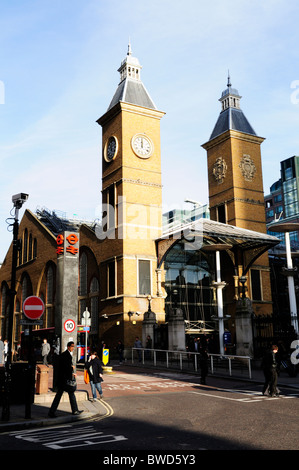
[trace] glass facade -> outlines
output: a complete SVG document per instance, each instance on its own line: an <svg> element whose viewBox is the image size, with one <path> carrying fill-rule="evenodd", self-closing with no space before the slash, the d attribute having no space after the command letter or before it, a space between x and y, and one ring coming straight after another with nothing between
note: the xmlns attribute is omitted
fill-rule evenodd
<svg viewBox="0 0 299 470"><path fill-rule="evenodd" d="M184 241L179 241L169 252L164 263L165 275L165 289L167 293L165 304L166 315L171 308L181 308L184 314L184 319L192 321L210 321L212 315L216 314L216 302L215 291L211 284L214 279L214 269L210 266L207 258L205 254L198 250L194 251L184 249Z"/></svg>
<svg viewBox="0 0 299 470"><path fill-rule="evenodd" d="M285 217L291 217L299 213L298 196L298 161L297 163L298 157L293 157L281 162L281 175L283 187L284 200L285 208Z"/></svg>

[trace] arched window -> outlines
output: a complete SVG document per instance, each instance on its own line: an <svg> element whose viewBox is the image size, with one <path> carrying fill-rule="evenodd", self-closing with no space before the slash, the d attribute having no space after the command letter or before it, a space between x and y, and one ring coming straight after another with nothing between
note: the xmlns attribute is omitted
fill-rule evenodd
<svg viewBox="0 0 299 470"><path fill-rule="evenodd" d="M22 251L23 246L22 239L19 239L18 242L18 265L21 265L22 263L22 257L23 249Z"/></svg>
<svg viewBox="0 0 299 470"><path fill-rule="evenodd" d="M45 301L46 311L44 315L44 326L47 327L54 326L54 269L52 265L50 265L47 270L46 277L46 299Z"/></svg>
<svg viewBox="0 0 299 470"><path fill-rule="evenodd" d="M29 237L28 255L28 260L31 260L32 259L33 243L32 238L32 234L30 234Z"/></svg>
<svg viewBox="0 0 299 470"><path fill-rule="evenodd" d="M27 229L25 229L24 234L24 239L23 237L24 242L23 247L23 263L26 263L28 258L28 233Z"/></svg>
<svg viewBox="0 0 299 470"><path fill-rule="evenodd" d="M79 270L80 288L79 295L86 295L87 293L87 256L85 252L83 252L80 258L79 265Z"/></svg>
<svg viewBox="0 0 299 470"><path fill-rule="evenodd" d="M9 303L8 292L8 286L4 283L1 290L1 335L3 340L5 339L6 335L6 330L7 326L6 325L7 321L6 315L7 311L7 307Z"/></svg>
<svg viewBox="0 0 299 470"><path fill-rule="evenodd" d="M47 275L46 279L47 285L47 298L46 300L47 304L52 304L53 302L53 294L54 282L53 267L51 266L50 265L47 271Z"/></svg>
<svg viewBox="0 0 299 470"><path fill-rule="evenodd" d="M27 273L25 273L23 278L22 281L22 297L21 304L22 306L26 298L32 295L32 288L31 281Z"/></svg>
<svg viewBox="0 0 299 470"><path fill-rule="evenodd" d="M98 330L98 321L99 299L99 283L97 278L93 277L90 288L90 295L91 299L90 303L91 307L91 328L90 333L93 334L97 334Z"/></svg>
<svg viewBox="0 0 299 470"><path fill-rule="evenodd" d="M38 239L34 238L33 245L33 258L36 258L37 256L37 240Z"/></svg>
<svg viewBox="0 0 299 470"><path fill-rule="evenodd" d="M83 313L87 308L91 315L91 325L90 334L94 335L98 335L98 321L99 299L99 282L96 274L97 270L97 264L93 254L90 250L87 249L81 253L79 263L79 316L78 320L81 325Z"/></svg>

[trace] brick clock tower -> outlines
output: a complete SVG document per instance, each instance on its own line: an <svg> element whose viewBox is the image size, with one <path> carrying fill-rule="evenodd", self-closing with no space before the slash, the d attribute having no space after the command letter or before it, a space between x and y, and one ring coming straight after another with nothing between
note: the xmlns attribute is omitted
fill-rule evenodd
<svg viewBox="0 0 299 470"><path fill-rule="evenodd" d="M105 297L102 301L101 316L107 320L101 322L101 334L105 333L107 337L122 338L127 346L132 346L136 335L141 336L141 326L143 315L148 309L149 302L158 319L164 320L164 301L159 287L161 273L157 271L157 257L155 240L162 234L162 198L160 136L160 120L165 114L158 110L141 80L141 66L137 58L133 57L129 44L128 52L119 69L120 81L112 100L105 114L97 121L102 127L102 198L103 218L101 231L97 238L102 239L101 243L103 274L102 278L106 280Z"/></svg>
<svg viewBox="0 0 299 470"><path fill-rule="evenodd" d="M230 77L228 77L228 83L219 100L222 107L220 114L208 142L201 146L207 151L210 216L212 220L259 232L266 233L265 210L260 146L264 139L256 134L240 107L240 101L241 97L236 89L231 86ZM253 265L249 273L245 273L248 277L248 294L251 299L261 303L258 309L261 313L268 313L272 311L268 256L267 253L260 256ZM238 266L238 275L242 276L242 267Z"/></svg>

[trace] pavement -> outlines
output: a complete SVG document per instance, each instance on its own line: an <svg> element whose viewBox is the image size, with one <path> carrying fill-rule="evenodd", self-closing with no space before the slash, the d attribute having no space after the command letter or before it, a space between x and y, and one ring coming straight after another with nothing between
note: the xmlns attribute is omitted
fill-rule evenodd
<svg viewBox="0 0 299 470"><path fill-rule="evenodd" d="M103 419L112 415L113 411L107 400L116 394L110 391L112 387L107 387L105 392L105 384L114 384L131 380L132 375L142 376L154 374L162 377L170 373L175 375L178 381L191 374L200 376L200 374L191 370L187 371L183 371L172 369L161 368L129 361L127 361L121 365L111 362L104 372L103 395L103 400L91 401L91 393L90 384L85 384L84 379L83 368L78 365L77 372L77 386L76 397L79 410L83 412L78 415L72 415L69 401L68 394L64 393L56 413L57 417L53 418L48 417L48 412L54 398L55 394L52 390L53 376L53 369L51 364L48 369L48 392L40 394L35 393L34 400L30 408L30 417L25 417L25 404L10 404L10 420L1 420L2 408L0 411L0 433L35 427L49 426L80 421L96 419ZM214 371L213 375L210 374L209 377L219 377L231 380L240 380L250 383L264 384L264 379L263 372L258 368L253 368L251 378L249 378L248 371L235 372L231 377L228 372L224 370ZM299 389L299 377L289 377L287 373L283 370L278 379L278 387L285 387ZM137 393L133 391L130 393Z"/></svg>

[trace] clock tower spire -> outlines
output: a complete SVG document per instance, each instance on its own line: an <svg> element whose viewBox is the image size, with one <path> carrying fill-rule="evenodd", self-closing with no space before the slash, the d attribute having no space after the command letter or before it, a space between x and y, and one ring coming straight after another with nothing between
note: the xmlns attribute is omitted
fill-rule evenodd
<svg viewBox="0 0 299 470"><path fill-rule="evenodd" d="M111 329L117 319L122 327L124 345L132 346L136 335L141 335L141 329L131 321L132 312L146 312L148 308L148 296L151 296L151 303L153 311L164 320L165 315L163 298L157 288L157 268L156 239L162 234L162 193L160 139L160 121L165 113L158 110L141 80L141 66L138 59L132 55L131 45L129 44L127 55L118 69L120 81L106 112L97 122L102 126L102 182L103 228L101 245L105 259L103 263L107 268L102 276L106 279L106 297L101 315L111 315ZM141 327L142 315L132 319ZM109 320L104 324L109 327Z"/></svg>
<svg viewBox="0 0 299 470"><path fill-rule="evenodd" d="M261 154L260 146L264 139L258 136L244 114L240 106L241 97L237 89L233 88L229 76L227 86L220 96L221 110L209 140L202 146L207 152L210 214L211 219L238 227L256 232L266 233L266 227L263 184ZM271 312L271 293L268 254L264 252L251 266L249 276L248 291L254 301L262 301L258 308L262 314ZM237 252L235 269L239 276L244 276L241 254Z"/></svg>
<svg viewBox="0 0 299 470"><path fill-rule="evenodd" d="M240 106L241 97L237 89L233 88L228 74L227 88L223 91L219 100L221 104L221 111L209 140L203 146L207 151L208 164L209 198L211 218L216 220L240 227L266 233L262 171L260 146L264 139L258 136L244 114Z"/></svg>

